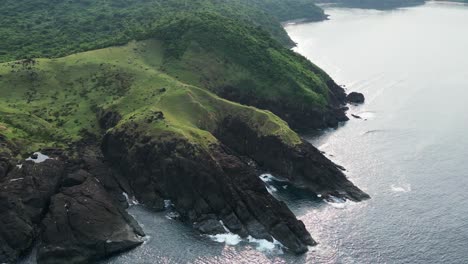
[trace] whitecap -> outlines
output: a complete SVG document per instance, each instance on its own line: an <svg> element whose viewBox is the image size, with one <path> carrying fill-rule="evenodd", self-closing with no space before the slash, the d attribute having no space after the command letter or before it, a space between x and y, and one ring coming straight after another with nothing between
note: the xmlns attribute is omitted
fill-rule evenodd
<svg viewBox="0 0 468 264"><path fill-rule="evenodd" d="M347 208L352 205L356 204L356 203L346 199L342 198L334 197L335 196L331 196L326 199L325 200L326 203L333 207L337 209L343 209Z"/></svg>
<svg viewBox="0 0 468 264"><path fill-rule="evenodd" d="M150 242L152 237L148 235L145 236L140 239L143 241L143 244L146 244Z"/></svg>
<svg viewBox="0 0 468 264"><path fill-rule="evenodd" d="M266 185L267 191L271 194L275 192L277 192L277 188L271 185Z"/></svg>
<svg viewBox="0 0 468 264"><path fill-rule="evenodd" d="M402 193L410 192L411 190L411 185L409 184L404 184L403 186L399 186L391 184L393 185L390 186L392 191L395 192L404 192Z"/></svg>
<svg viewBox="0 0 468 264"><path fill-rule="evenodd" d="M250 235L247 239L249 243L257 244L256 245L256 250L263 252L276 252L274 253L282 254L283 252L281 243L274 239L273 242L271 242L265 239L256 239L251 236Z"/></svg>
<svg viewBox="0 0 468 264"><path fill-rule="evenodd" d="M242 240L240 236L232 233L227 233L223 234L211 235L209 237L213 240L220 243L224 243L228 245L235 245L239 244Z"/></svg>
<svg viewBox="0 0 468 264"><path fill-rule="evenodd" d="M260 179L266 183L274 181L276 179L273 175L269 174L262 174L261 176L260 174Z"/></svg>
<svg viewBox="0 0 468 264"><path fill-rule="evenodd" d="M136 198L137 197L132 196L134 197L129 197L129 195L125 192L122 193L122 194L125 198L129 206L136 205L140 204L139 203Z"/></svg>
<svg viewBox="0 0 468 264"><path fill-rule="evenodd" d="M173 202L172 204L171 200L164 200L164 205L165 209L167 209L173 206Z"/></svg>
<svg viewBox="0 0 468 264"><path fill-rule="evenodd" d="M175 219L180 218L180 214L179 213L175 211L170 211L172 212L168 212L165 217L170 220L174 220Z"/></svg>

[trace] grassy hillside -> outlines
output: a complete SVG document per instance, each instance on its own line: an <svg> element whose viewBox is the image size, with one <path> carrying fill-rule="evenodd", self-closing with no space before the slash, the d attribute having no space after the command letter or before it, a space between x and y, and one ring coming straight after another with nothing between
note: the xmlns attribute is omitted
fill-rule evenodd
<svg viewBox="0 0 468 264"><path fill-rule="evenodd" d="M320 20L325 18L322 10L314 5L311 0L258 0L254 1L240 0L221 1L217 0L120 0L81 0L73 1L51 0L3 0L0 14L0 62L33 57L58 57L82 51L91 50L116 45L124 44L133 39L144 39L161 25L161 21L176 14L200 11L217 13L251 24L259 26L268 32L283 45L293 45L291 41L279 23L280 20L303 18L311 20Z"/></svg>
<svg viewBox="0 0 468 264"><path fill-rule="evenodd" d="M289 129L286 123L271 113L224 100L205 90L181 82L157 69L163 64L164 52L159 41L155 40L133 42L125 46L109 48L77 54L58 59L41 59L29 61L20 61L0 64L0 132L23 149L31 151L43 146L65 146L80 139L84 135L91 133L98 135L102 132L98 123L99 109L118 113L123 117L122 126L127 121L140 120L142 125L149 126L145 131L157 133L182 136L197 144L206 146L217 141L211 134L225 116L236 116L251 124L259 134L278 135L291 145L300 142L299 137ZM163 111L163 117L158 113Z"/></svg>
<svg viewBox="0 0 468 264"><path fill-rule="evenodd" d="M125 120L132 114L141 115L163 112L169 127L195 139L210 138L209 134L226 115L241 116L258 129L259 133L285 133L284 139L298 138L281 119L271 113L252 108L267 109L294 125L311 121L313 127L329 126L329 117L336 125L335 108L339 102L337 93L342 93L326 73L301 56L285 48L289 40L278 21L303 17L310 19L323 19L323 12L307 0L235 0L231 1L203 0L188 1L176 0L49 1L41 0L24 3L8 0L0 11L0 34L6 37L0 39L0 60L27 58L22 60L2 63L0 69L0 133L31 149L44 145L61 145L79 140L83 134L101 135L99 117L110 109ZM50 59L82 50L95 50L56 59ZM152 41L133 42L130 46L120 47L132 39Z"/></svg>
<svg viewBox="0 0 468 264"><path fill-rule="evenodd" d="M327 107L329 91L327 84L331 79L317 67L301 56L289 50L282 47L261 31L239 24L232 20L209 14L198 14L194 15L176 18L165 24L156 35L162 39L166 50L166 55L163 70L174 76L178 77L184 81L201 87L205 87L217 93L222 93L224 88L229 87L237 92L240 101L247 97L258 100L273 101L284 104L290 102L298 105L304 109L312 106L318 109Z"/></svg>

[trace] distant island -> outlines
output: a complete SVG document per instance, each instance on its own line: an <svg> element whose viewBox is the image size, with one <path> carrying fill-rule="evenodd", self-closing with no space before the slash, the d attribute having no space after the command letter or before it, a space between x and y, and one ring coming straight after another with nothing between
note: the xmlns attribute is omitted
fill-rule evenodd
<svg viewBox="0 0 468 264"><path fill-rule="evenodd" d="M335 4L342 7L362 8L379 9L383 10L404 7L408 7L420 5L432 1L424 0L314 0L318 4ZM468 0L432 0L434 1L457 2L468 3Z"/></svg>

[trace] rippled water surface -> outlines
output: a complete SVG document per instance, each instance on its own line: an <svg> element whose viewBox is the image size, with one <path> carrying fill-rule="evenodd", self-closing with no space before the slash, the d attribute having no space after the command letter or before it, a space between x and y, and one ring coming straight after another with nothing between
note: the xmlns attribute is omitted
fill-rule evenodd
<svg viewBox="0 0 468 264"><path fill-rule="evenodd" d="M373 263L468 263L468 16L468 6L443 3L431 3L424 6L385 12L354 9L327 9L332 19L324 22L287 26L287 31L298 44L296 50L326 70L339 83L345 85L349 91L360 91L367 95L367 104L351 108L350 113L360 115L363 119L353 119L338 129L323 132L310 138L311 142L327 153L331 159L347 168L349 177L372 196L371 200L358 204L327 204L278 187L275 193L279 199L285 200L320 244L300 257L278 253L265 253L257 250L258 244L242 242L236 246L228 246L200 236L179 222L166 218L165 213L153 214L135 205L130 210L151 237L146 244L128 253L113 258L105 263Z"/></svg>

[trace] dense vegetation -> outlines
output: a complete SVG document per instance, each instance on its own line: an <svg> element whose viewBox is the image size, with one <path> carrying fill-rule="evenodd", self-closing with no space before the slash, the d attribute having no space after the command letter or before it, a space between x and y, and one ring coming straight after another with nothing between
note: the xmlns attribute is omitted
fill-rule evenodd
<svg viewBox="0 0 468 264"><path fill-rule="evenodd" d="M29 57L58 57L82 51L127 43L129 40L145 38L161 25L161 21L181 13L186 14L199 11L216 13L262 27L281 43L285 45L293 45L291 40L278 22L282 20L305 18L311 20L320 20L325 18L324 11L314 5L311 0L257 0L253 1L245 0L134 0L114 0L110 1L100 0L93 1L88 0L65 1L61 0L4 0L0 7L0 62Z"/></svg>
<svg viewBox="0 0 468 264"><path fill-rule="evenodd" d="M311 107L316 108L322 108L327 105L328 91L327 83L330 79L324 72L304 58L294 52L284 48L261 30L242 25L233 20L218 15L198 13L194 15L173 19L160 28L156 35L165 43L166 51L166 57L163 70L175 76L188 83L209 89L220 94L225 87L235 88L239 100L245 97L258 98L255 100L269 100L284 104L289 103L298 105L304 110Z"/></svg>

